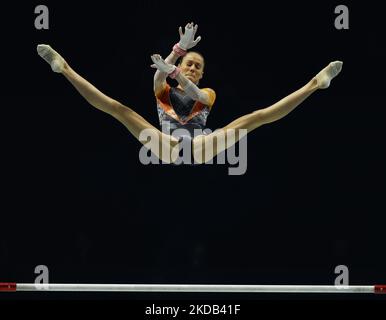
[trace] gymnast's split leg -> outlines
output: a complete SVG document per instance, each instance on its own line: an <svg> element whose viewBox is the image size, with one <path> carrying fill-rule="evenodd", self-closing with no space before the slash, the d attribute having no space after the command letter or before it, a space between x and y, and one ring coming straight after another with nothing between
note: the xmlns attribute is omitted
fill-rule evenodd
<svg viewBox="0 0 386 320"><path fill-rule="evenodd" d="M166 163L174 162L175 158L179 156L175 151L179 141L173 136L163 133L144 119L144 118L130 108L107 96L100 91L85 79L75 72L63 58L54 50L48 45L38 45L37 49L38 53L43 59L49 63L53 71L62 74L91 105L100 110L111 115L123 124L131 133L136 139L143 143L140 139L140 135L143 130L147 129L157 136L156 139L150 139L146 146L152 150L159 159ZM157 143L156 146L151 144Z"/></svg>
<svg viewBox="0 0 386 320"><path fill-rule="evenodd" d="M215 131L207 135L200 135L194 138L193 143L193 155L196 162L201 163L207 162L221 152L232 146L246 134L263 125L279 120L288 114L298 106L313 93L319 89L325 89L329 87L331 80L339 74L342 68L343 63L339 61L332 62L309 81L306 85L272 105L266 108L260 109L239 118L235 120L223 128ZM239 131L239 129L245 129L244 134ZM232 139L227 139L229 133Z"/></svg>

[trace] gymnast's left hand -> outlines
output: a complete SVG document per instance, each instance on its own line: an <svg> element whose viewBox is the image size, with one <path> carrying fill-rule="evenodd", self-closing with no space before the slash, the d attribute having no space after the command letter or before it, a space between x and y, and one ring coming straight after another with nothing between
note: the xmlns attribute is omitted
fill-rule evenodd
<svg viewBox="0 0 386 320"><path fill-rule="evenodd" d="M171 74L176 68L176 66L169 64L158 54L153 54L152 56L151 54L151 58L153 62L154 63L150 66L153 68L154 68L158 69L161 72L168 73L166 74Z"/></svg>

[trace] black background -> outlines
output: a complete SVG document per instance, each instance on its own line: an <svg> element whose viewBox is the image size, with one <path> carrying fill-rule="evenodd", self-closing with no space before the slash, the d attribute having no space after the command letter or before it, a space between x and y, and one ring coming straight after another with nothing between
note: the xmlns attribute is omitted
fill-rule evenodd
<svg viewBox="0 0 386 320"><path fill-rule="evenodd" d="M386 87L384 25L380 8L374 3L345 3L350 11L350 30L336 30L334 8L342 2L253 2L239 1L231 3L143 1L94 3L65 1L20 3L6 6L1 19L2 41L2 191L0 223L0 277L2 281L33 282L35 265L49 266L51 283L203 283L276 284L334 284L336 265L347 265L350 271L350 284L386 283L385 266L385 163L384 144L386 116L384 97ZM248 170L243 176L228 176L228 165L179 166L157 165L143 166L138 159L140 145L120 123L90 106L61 75L55 74L36 52L36 44L48 43L61 54L74 69L105 93L135 110L154 125L159 125L152 88L153 72L150 55L157 52L166 57L179 38L178 27L190 21L197 23L202 40L196 48L207 59L202 86L215 89L217 99L207 123L210 129L220 128L240 116L271 104L302 86L331 61L344 60L343 70L327 90L317 92L284 119L256 130L248 136ZM50 11L50 30L35 30L34 7L45 3Z"/></svg>

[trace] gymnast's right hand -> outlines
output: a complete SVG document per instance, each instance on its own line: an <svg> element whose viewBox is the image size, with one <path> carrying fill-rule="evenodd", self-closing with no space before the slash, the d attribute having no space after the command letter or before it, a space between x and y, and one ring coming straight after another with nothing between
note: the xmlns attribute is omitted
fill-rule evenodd
<svg viewBox="0 0 386 320"><path fill-rule="evenodd" d="M193 22L186 24L184 34L181 27L179 27L180 41L179 40L178 46L185 51L192 48L197 45L197 43L202 39L199 35L195 40L194 38L198 28L198 25L196 25Z"/></svg>

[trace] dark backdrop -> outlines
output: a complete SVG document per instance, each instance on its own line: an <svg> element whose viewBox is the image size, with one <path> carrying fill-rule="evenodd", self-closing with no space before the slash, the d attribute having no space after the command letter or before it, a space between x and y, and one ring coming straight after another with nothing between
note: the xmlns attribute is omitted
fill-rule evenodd
<svg viewBox="0 0 386 320"><path fill-rule="evenodd" d="M35 265L49 266L51 282L88 283L161 283L334 284L334 267L341 264L349 266L351 284L385 283L384 227L385 219L385 163L384 144L386 115L384 99L385 87L385 48L381 11L375 3L347 4L350 11L350 30L336 30L334 9L341 2L256 2L218 3L203 1L173 3L146 1L91 3L77 1L45 2L50 10L50 30L34 29L34 9L40 2L8 4L2 15L2 126L2 206L0 220L0 277L2 281L33 282ZM228 176L228 165L179 166L143 165L138 160L140 145L119 122L90 106L63 77L50 71L49 67L36 53L36 44L47 43L60 52L74 69L108 95L131 107L154 125L159 125L152 88L153 72L150 54L159 53L166 57L179 38L177 28L189 21L197 22L202 40L196 48L206 57L205 75L200 85L216 90L217 99L207 123L210 129L222 127L237 117L269 105L302 86L331 61L344 60L343 70L328 90L319 91L284 119L256 130L248 136L248 170L243 176Z"/></svg>

